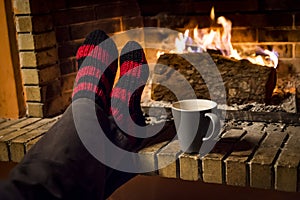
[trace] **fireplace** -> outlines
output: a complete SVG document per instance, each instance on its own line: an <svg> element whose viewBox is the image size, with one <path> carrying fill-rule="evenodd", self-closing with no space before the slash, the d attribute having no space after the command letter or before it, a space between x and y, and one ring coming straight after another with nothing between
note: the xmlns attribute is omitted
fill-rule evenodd
<svg viewBox="0 0 300 200"><path fill-rule="evenodd" d="M13 9L16 27L20 61L20 67L22 73L28 116L51 116L62 112L70 104L73 85L77 70L75 56L77 48L83 41L85 36L94 29L102 29L111 35L136 28L147 27L154 27L167 28L182 32L187 28L202 28L211 26L210 11L214 7L216 17L223 16L232 21L232 35L231 40L234 47L239 48L247 46L250 50L257 46L262 48L276 51L279 56L279 63L276 70L277 78L277 87L274 91L274 102L276 99L282 100L282 93L275 93L279 91L284 91L284 96L290 94L299 97L295 101L299 103L300 45L300 3L295 0L281 0L247 1L227 0L222 1L214 0L205 0L199 1L193 0L185 1L155 0L143 1L137 0L123 1L71 0L42 1L34 0L13 0ZM152 71L157 60L156 54L158 50L146 49L147 56ZM153 37L149 41L145 37L143 42L160 43L162 38Z"/></svg>

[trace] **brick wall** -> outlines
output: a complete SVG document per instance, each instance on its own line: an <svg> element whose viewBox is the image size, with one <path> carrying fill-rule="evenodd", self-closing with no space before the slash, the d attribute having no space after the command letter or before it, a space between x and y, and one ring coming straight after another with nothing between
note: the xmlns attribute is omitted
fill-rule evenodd
<svg viewBox="0 0 300 200"><path fill-rule="evenodd" d="M50 7L46 1L30 0L13 0L12 2L16 28L20 62L20 66L22 74L27 110L27 114L30 116L38 116L53 115L60 111L60 108L54 106L53 102L60 97L61 91L60 81L59 78L61 74L58 64L58 58L55 34L50 11Z"/></svg>
<svg viewBox="0 0 300 200"><path fill-rule="evenodd" d="M95 0L47 0L43 1L37 0L12 0L14 17L16 28L20 62L20 66L22 73L27 109L27 115L37 117L48 117L62 112L70 104L72 91L77 69L75 57L78 46L83 42L85 36L94 29L101 29L111 34L137 27L142 27L143 23L137 4L135 0L124 1L112 0L105 0L101 1Z"/></svg>

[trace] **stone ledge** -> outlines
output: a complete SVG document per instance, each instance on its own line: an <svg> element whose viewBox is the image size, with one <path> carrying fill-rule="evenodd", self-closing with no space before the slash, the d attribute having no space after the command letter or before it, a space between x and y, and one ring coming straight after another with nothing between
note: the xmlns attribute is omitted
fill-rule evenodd
<svg viewBox="0 0 300 200"><path fill-rule="evenodd" d="M207 183L214 183L227 185L249 187L292 192L300 192L300 179L300 171L299 167L300 159L300 149L299 145L300 139L300 126L296 126L279 123L241 122L234 122L230 121L225 126L221 138L217 143L212 151L204 157L198 154L185 154L180 151L178 141L166 142L160 143L143 149L139 152L142 156L144 165L151 165L160 170L152 172L147 175L157 175L168 178L174 178L192 181L201 181ZM10 120L0 119L0 161L7 161L19 162L25 154L61 116L52 118L24 118L16 120ZM168 163L174 159L174 162L167 166L163 163ZM158 166L164 166L161 170ZM180 158L176 160L173 158Z"/></svg>

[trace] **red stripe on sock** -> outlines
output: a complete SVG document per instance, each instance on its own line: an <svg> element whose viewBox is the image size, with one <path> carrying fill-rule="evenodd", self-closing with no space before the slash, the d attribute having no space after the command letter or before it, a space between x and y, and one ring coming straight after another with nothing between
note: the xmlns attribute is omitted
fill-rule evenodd
<svg viewBox="0 0 300 200"><path fill-rule="evenodd" d="M113 98L120 99L122 101L127 103L130 98L132 94L131 92L125 89L116 87L114 88L113 88L111 96Z"/></svg>
<svg viewBox="0 0 300 200"><path fill-rule="evenodd" d="M80 69L77 74L76 77L75 82L79 82L77 81L84 76L90 76L94 77L98 79L100 78L101 70L93 66L85 66L81 68Z"/></svg>
<svg viewBox="0 0 300 200"><path fill-rule="evenodd" d="M95 58L99 60L104 64L108 66L109 65L111 64L114 59L118 59L117 58L113 58L108 51L104 49L97 45L98 46L92 45L83 45L78 49L76 57L77 60L83 57L89 56Z"/></svg>
<svg viewBox="0 0 300 200"><path fill-rule="evenodd" d="M95 45L91 44L85 44L87 45L83 45L78 48L76 56L76 59L79 59L88 55L89 55L89 54L95 47Z"/></svg>
<svg viewBox="0 0 300 200"><path fill-rule="evenodd" d="M104 104L106 104L106 99L105 95L102 90L98 86L93 84L94 83L82 82L84 83L80 83L74 88L72 96L73 96L80 91L89 91L95 93L95 95L100 96Z"/></svg>
<svg viewBox="0 0 300 200"><path fill-rule="evenodd" d="M103 84L107 91L109 91L111 87L111 85L109 81L105 75L103 74L101 75L101 70L93 66L83 66L78 72L76 76L75 83L77 83L80 79L81 78L85 76L91 76L97 78L95 79L100 79L101 83ZM101 76L101 80L100 77Z"/></svg>
<svg viewBox="0 0 300 200"><path fill-rule="evenodd" d="M132 69L138 66L140 66L143 64L138 62L132 61L126 61L123 63L122 64L120 68L120 76L122 76ZM134 73L134 75L132 71L131 71L130 75L131 74L138 78L140 77L141 70L135 70Z"/></svg>

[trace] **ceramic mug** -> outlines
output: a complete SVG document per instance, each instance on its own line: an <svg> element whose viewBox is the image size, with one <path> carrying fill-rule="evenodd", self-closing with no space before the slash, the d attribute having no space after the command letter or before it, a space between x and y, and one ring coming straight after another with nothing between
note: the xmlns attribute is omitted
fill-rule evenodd
<svg viewBox="0 0 300 200"><path fill-rule="evenodd" d="M172 104L172 113L179 142L180 148L183 152L188 153L199 153L202 145L205 141L208 144L216 144L208 141L219 139L220 130L220 120L218 116L214 112L217 107L217 103L213 101L204 99L188 99L184 100L178 101ZM211 145L207 145L204 147L212 149ZM207 152L208 150L202 148L201 152Z"/></svg>

